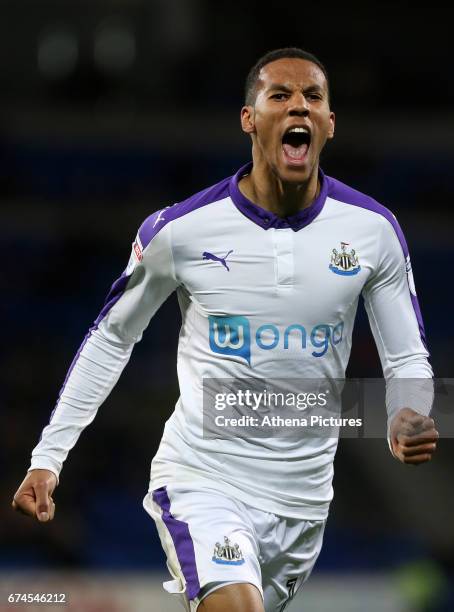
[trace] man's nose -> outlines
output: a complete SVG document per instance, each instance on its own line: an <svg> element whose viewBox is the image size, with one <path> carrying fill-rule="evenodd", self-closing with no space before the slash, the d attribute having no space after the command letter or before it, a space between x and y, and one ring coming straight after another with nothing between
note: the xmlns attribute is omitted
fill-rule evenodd
<svg viewBox="0 0 454 612"><path fill-rule="evenodd" d="M291 104L289 106L289 114L295 116L295 115L300 116L309 116L309 107L307 101L303 93L298 93L293 96L291 100Z"/></svg>

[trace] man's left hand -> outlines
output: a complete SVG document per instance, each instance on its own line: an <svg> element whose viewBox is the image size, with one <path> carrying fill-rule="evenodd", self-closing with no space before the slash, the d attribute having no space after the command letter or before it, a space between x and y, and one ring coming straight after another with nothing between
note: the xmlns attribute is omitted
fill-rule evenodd
<svg viewBox="0 0 454 612"><path fill-rule="evenodd" d="M435 428L435 424L432 418L422 415L409 408L402 408L393 419L390 426L390 440L393 454L398 459L405 464L418 465L430 461L434 452L435 452L439 435Z"/></svg>

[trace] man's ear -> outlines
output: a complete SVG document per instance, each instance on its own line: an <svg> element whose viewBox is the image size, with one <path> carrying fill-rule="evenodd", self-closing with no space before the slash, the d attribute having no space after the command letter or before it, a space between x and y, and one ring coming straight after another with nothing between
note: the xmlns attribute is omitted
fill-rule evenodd
<svg viewBox="0 0 454 612"><path fill-rule="evenodd" d="M330 128L328 132L328 139L332 139L334 137L335 125L335 114L334 112L330 112L330 119L329 117L330 124Z"/></svg>
<svg viewBox="0 0 454 612"><path fill-rule="evenodd" d="M254 107L250 105L242 106L241 113L241 124L242 128L245 133L251 134L255 132L254 111Z"/></svg>

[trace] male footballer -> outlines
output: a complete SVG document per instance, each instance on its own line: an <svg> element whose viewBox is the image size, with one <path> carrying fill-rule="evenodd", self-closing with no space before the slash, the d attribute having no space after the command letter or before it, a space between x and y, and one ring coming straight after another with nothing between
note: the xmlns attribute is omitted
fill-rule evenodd
<svg viewBox="0 0 454 612"><path fill-rule="evenodd" d="M289 439L210 438L202 434L203 379L343 379L349 358L353 326L359 298L362 294L388 387L397 379L433 379L405 238L393 214L374 199L326 175L319 166L320 152L335 133L335 116L331 109L328 76L323 64L313 55L296 47L267 52L248 73L240 127L252 140L252 161L221 182L148 217L138 230L128 265L111 290L100 313L73 360L50 420L32 454L31 467L14 497L13 507L44 522L54 519L53 495L65 458L113 388L155 311L176 290L182 317L177 360L180 397L164 429L160 447L151 464L150 486L143 505L156 524L172 578L163 585L167 591L178 595L189 612L281 612L309 576L319 555L331 498L336 437ZM387 400L389 442L392 455L402 462L415 465L430 461L439 438L430 415L432 393L403 396L389 391Z"/></svg>

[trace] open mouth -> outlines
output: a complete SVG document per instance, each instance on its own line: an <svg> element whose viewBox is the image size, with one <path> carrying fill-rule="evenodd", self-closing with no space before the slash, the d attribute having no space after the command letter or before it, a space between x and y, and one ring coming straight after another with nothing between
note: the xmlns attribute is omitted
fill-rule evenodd
<svg viewBox="0 0 454 612"><path fill-rule="evenodd" d="M310 146L311 140L311 135L308 129L304 127L292 127L284 135L282 141L282 146L287 162L292 164L297 165L303 162Z"/></svg>

